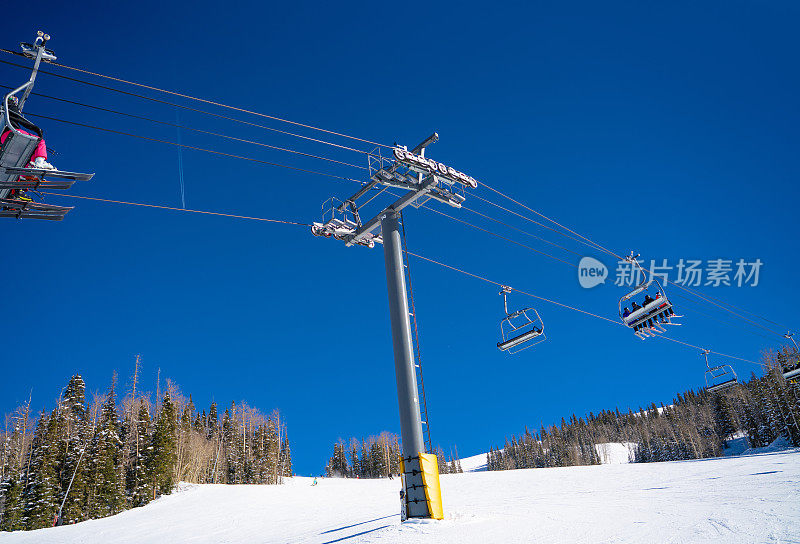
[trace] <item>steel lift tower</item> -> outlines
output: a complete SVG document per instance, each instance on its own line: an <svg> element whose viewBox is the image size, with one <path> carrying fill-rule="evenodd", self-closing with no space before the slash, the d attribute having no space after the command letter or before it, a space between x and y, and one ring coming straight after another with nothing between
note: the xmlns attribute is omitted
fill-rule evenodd
<svg viewBox="0 0 800 544"><path fill-rule="evenodd" d="M317 236L331 237L345 242L345 246L362 245L372 248L376 242L384 244L384 252L402 440L402 518L443 518L436 456L425 452L406 286L402 242L400 230L400 212L411 204L417 208L432 200L459 208L465 199L464 189L478 187L475 179L443 164L425 157L425 148L439 139L436 132L409 151L406 147L395 147L391 157L385 159L378 148L369 155L370 181L347 200L329 199L323 206L323 221L312 225L312 233ZM366 222L362 222L359 212L358 200L380 185L405 191L404 195ZM374 233L380 225L380 234Z"/></svg>

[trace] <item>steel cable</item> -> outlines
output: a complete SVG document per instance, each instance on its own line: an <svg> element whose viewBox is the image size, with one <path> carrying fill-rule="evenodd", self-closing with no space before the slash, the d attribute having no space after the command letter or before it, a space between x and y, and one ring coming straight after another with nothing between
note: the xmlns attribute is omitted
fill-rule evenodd
<svg viewBox="0 0 800 544"><path fill-rule="evenodd" d="M391 146L345 134L302 123L241 108L222 103L200 98L185 94L127 80L55 62L48 63L62 68L109 80L188 99L211 105L257 116L338 136L373 145L390 148ZM5 49L0 49L0 52L14 54L25 57L25 55ZM43 71L39 70L43 73L49 73Z"/></svg>

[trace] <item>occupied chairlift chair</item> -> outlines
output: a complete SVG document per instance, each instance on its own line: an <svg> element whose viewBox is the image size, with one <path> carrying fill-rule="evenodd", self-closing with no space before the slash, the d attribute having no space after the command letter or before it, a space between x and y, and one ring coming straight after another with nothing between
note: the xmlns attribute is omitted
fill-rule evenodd
<svg viewBox="0 0 800 544"><path fill-rule="evenodd" d="M727 364L710 367L708 357L710 350L704 350L703 353L707 369L705 373L706 391L713 393L719 392L736 386L739 384L737 375L731 366Z"/></svg>
<svg viewBox="0 0 800 544"><path fill-rule="evenodd" d="M41 139L38 135L25 134L13 126L9 112L9 99L23 92L19 102L20 113L32 90L41 60L50 62L56 59L52 51L43 47L50 37L40 31L34 44L21 43L23 55L36 60L29 81L4 96L0 108L0 132L11 131L0 149L0 217L31 218L53 220L61 220L72 208L27 201L10 198L11 190L48 189L69 189L75 181L88 181L95 175L27 167Z"/></svg>
<svg viewBox="0 0 800 544"><path fill-rule="evenodd" d="M622 297L619 302L619 316L623 323L634 331L637 337L643 340L647 337L655 337L657 333L664 333L668 331L662 325L680 326L679 322L673 324L672 319L682 317L675 314L663 288L655 277L648 281L644 271L636 258L640 256L632 254L624 259L629 262L638 269L642 281L635 289ZM632 298L643 293L650 296L653 300L630 312L626 316L625 311L629 302L633 303Z"/></svg>
<svg viewBox="0 0 800 544"><path fill-rule="evenodd" d="M503 297L506 316L501 322L501 331L502 341L497 343L498 350L513 354L534 346L546 340L543 323L537 311L531 307L521 309L512 313L508 312L507 295L513 290L507 286L502 286L500 293Z"/></svg>

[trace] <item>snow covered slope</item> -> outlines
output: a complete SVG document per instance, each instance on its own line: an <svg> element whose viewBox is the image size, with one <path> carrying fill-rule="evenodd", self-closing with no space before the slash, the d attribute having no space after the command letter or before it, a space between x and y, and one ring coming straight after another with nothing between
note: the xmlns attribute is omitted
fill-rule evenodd
<svg viewBox="0 0 800 544"><path fill-rule="evenodd" d="M595 445L595 449L598 455L601 464L624 464L629 463L634 451L636 444L628 441L623 443L603 443Z"/></svg>
<svg viewBox="0 0 800 544"><path fill-rule="evenodd" d="M487 454L485 453L480 454L461 459L459 460L461 467L464 472L472 472L487 471Z"/></svg>
<svg viewBox="0 0 800 544"><path fill-rule="evenodd" d="M32 532L0 533L1 544L34 543L92 544L265 543L478 543L687 543L755 543L800 541L800 450L698 461L643 464L613 464L594 466L494 472L479 472L442 476L446 520L399 524L399 481L342 480L324 479L312 487L309 478L295 478L283 486L190 486L176 494L110 518Z"/></svg>

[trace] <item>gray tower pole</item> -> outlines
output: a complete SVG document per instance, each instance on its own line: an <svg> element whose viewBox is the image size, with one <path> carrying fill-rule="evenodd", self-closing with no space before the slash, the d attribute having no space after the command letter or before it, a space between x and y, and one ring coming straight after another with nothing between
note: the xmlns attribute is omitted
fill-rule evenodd
<svg viewBox="0 0 800 544"><path fill-rule="evenodd" d="M403 456L406 458L417 457L420 452L425 452L421 422L419 401L412 342L400 231L399 230L399 213L390 209L381 218L381 232L383 240L392 335L400 418Z"/></svg>
<svg viewBox="0 0 800 544"><path fill-rule="evenodd" d="M419 453L425 453L421 422L415 366L413 351L399 222L399 212L390 208L381 217L381 225L385 259L390 318L391 324L402 441L402 453L404 460L404 471L402 477L404 497L403 501L404 507L402 519L411 518L430 518L432 514L429 508L425 490L425 483L422 475Z"/></svg>

